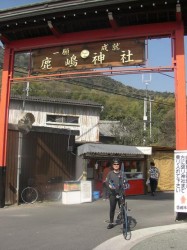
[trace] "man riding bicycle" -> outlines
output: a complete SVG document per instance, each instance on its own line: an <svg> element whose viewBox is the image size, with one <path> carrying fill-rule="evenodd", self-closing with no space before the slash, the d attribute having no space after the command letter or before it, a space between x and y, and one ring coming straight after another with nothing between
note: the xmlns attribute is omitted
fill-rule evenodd
<svg viewBox="0 0 187 250"><path fill-rule="evenodd" d="M110 211L109 215L110 217L110 223L108 224L107 229L110 229L114 227L114 218L117 202L119 207L120 206L119 199L120 195L124 195L123 189L124 191L124 185L127 185L127 181L126 176L123 171L120 171L120 163L119 159L115 159L117 158L113 159L113 166L112 164L113 170L109 172L106 178L106 183L108 187L109 191L109 195Z"/></svg>

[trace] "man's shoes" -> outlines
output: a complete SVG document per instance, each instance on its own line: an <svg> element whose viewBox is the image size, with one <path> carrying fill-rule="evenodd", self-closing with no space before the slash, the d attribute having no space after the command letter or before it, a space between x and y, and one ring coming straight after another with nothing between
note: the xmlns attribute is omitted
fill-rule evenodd
<svg viewBox="0 0 187 250"><path fill-rule="evenodd" d="M111 223L109 225L108 223L107 229L111 229L115 226Z"/></svg>

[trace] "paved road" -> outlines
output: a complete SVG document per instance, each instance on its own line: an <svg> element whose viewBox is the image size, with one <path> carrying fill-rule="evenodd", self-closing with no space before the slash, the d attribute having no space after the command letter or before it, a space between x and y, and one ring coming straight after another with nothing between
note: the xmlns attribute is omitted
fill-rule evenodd
<svg viewBox="0 0 187 250"><path fill-rule="evenodd" d="M104 201L101 199L91 203L87 203L72 205L66 205L58 203L41 203L30 205L13 206L0 209L0 250L44 250L92 250L102 243L116 236L121 236L120 224L110 230L106 229L108 218L108 214L109 206L108 201ZM173 193L159 193L155 198L149 195L135 196L127 197L128 205L131 209L129 214L132 223L133 231L144 228L173 224L175 223L174 204L174 197Z"/></svg>

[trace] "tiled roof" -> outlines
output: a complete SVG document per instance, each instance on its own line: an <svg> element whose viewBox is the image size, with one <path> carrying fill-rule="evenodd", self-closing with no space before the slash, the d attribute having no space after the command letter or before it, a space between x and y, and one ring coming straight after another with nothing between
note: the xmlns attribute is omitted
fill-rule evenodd
<svg viewBox="0 0 187 250"><path fill-rule="evenodd" d="M117 145L107 144L87 143L83 145L82 145L77 148L78 152L78 156L83 155L87 156L90 155L117 155L121 156L126 155L151 155L152 153L152 148L150 147L139 147L133 146Z"/></svg>
<svg viewBox="0 0 187 250"><path fill-rule="evenodd" d="M23 97L25 96L12 95L11 98L11 100L16 100L20 101L24 100L32 102L49 103L63 104L70 105L84 106L88 106L97 108L101 108L102 106L101 104L87 100L74 100L70 99L56 98L36 96L31 96Z"/></svg>
<svg viewBox="0 0 187 250"><path fill-rule="evenodd" d="M118 125L119 127L120 122L118 121L114 121L100 120L99 125L99 130L100 136L115 137L114 130L117 129Z"/></svg>

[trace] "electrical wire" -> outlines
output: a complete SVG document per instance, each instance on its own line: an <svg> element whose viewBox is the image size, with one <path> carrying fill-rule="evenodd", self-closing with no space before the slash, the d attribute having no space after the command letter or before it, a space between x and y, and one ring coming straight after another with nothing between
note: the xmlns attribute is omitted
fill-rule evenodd
<svg viewBox="0 0 187 250"><path fill-rule="evenodd" d="M64 81L62 82L67 83L69 84L81 86L86 88L93 89L107 93L113 94L121 96L124 96L130 98L144 101L145 100L145 96L144 95L123 93L114 90L106 87L104 88L101 86L94 84L89 84L89 80L87 83L84 83L79 80L75 79L71 80L72 79L65 80L67 79L62 79L62 81L59 77L59 79L55 79L55 83L57 81L59 82ZM152 99L151 102L168 106L174 106L174 104L170 104L158 101L156 101ZM16 70L14 71L21 73L20 71ZM166 76L170 77L169 75L165 74ZM162 74L161 72L160 74ZM149 90L148 92L150 92ZM153 92L152 90L151 92ZM59 94L59 91L58 92Z"/></svg>
<svg viewBox="0 0 187 250"><path fill-rule="evenodd" d="M91 88L104 92L117 95L124 96L126 97L135 99L144 101L145 97L146 96L134 94L133 95L131 94L127 94L123 93L107 88L104 89L102 85L102 87L94 84L91 85L87 84L86 85L77 80L74 79L72 83L71 80L70 80L66 82L68 83L70 81L71 83L71 84L76 85L75 82L82 86L86 88ZM152 102L168 106L174 106L171 104L169 104L153 100L150 101Z"/></svg>

